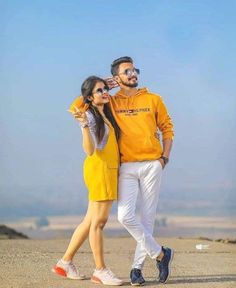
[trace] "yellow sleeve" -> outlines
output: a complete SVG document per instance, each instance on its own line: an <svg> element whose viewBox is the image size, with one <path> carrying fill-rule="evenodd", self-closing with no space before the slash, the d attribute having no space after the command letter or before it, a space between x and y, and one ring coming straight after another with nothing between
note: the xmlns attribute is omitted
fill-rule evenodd
<svg viewBox="0 0 236 288"><path fill-rule="evenodd" d="M163 140L164 139L174 139L174 126L171 118L168 112L164 102L161 96L158 97L157 110L156 118L158 129L161 131Z"/></svg>
<svg viewBox="0 0 236 288"><path fill-rule="evenodd" d="M83 112L85 112L88 108L89 105L83 101L83 97L81 96L78 97L73 101L68 110L71 113L77 112L76 111L75 107L76 108L77 108Z"/></svg>

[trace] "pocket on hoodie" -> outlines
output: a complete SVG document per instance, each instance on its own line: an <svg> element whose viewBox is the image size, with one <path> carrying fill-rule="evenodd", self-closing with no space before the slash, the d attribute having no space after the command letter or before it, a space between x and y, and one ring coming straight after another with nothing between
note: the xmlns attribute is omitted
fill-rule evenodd
<svg viewBox="0 0 236 288"><path fill-rule="evenodd" d="M147 150L147 152L155 152L163 149L162 148L162 147L159 140L154 136L149 136L147 139L147 145L145 146Z"/></svg>
<svg viewBox="0 0 236 288"><path fill-rule="evenodd" d="M120 142L120 153L128 157L132 156L139 153L156 153L157 151L162 149L160 142L155 136L137 137L138 136L130 137L123 136Z"/></svg>

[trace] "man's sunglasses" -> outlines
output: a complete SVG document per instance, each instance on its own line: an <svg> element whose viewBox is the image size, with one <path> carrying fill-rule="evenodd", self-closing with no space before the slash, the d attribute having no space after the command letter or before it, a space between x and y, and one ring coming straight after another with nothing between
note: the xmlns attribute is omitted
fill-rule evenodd
<svg viewBox="0 0 236 288"><path fill-rule="evenodd" d="M125 70L123 70L125 71L118 74L124 74L129 77L130 77L134 74L139 75L140 74L140 70L136 68L131 69L129 68Z"/></svg>

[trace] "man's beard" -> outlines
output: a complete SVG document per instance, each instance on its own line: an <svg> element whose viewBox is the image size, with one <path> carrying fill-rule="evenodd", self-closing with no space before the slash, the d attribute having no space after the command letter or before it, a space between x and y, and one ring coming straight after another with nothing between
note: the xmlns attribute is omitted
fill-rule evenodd
<svg viewBox="0 0 236 288"><path fill-rule="evenodd" d="M134 88L138 86L138 82L134 83L125 82L121 79L120 78L121 83L125 86L132 88Z"/></svg>

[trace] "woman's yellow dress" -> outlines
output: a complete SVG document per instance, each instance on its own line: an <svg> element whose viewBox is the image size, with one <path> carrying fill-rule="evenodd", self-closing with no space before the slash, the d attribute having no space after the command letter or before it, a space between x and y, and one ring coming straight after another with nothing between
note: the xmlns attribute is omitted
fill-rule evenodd
<svg viewBox="0 0 236 288"><path fill-rule="evenodd" d="M108 139L105 147L101 150L96 149L93 155L87 157L84 162L84 180L89 193L88 197L90 201L117 200L118 170L119 166L119 153L115 133L113 126L110 123L108 124L109 128Z"/></svg>

